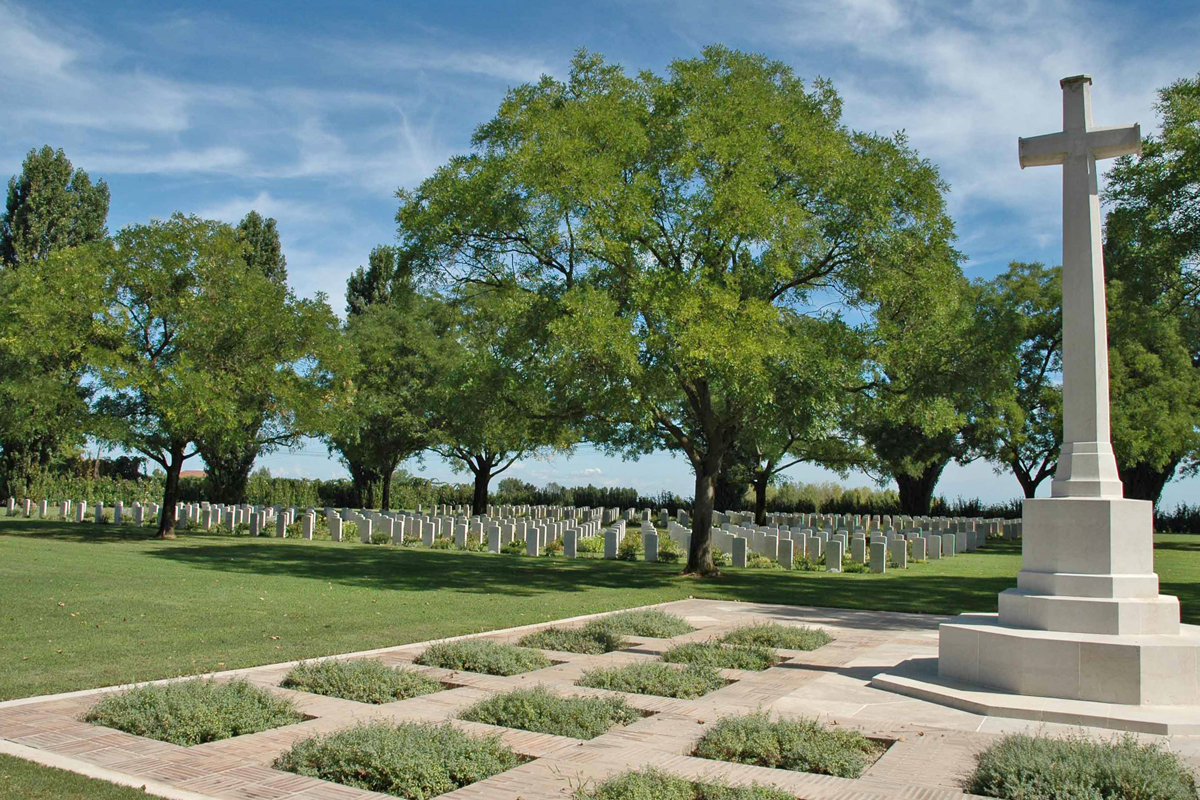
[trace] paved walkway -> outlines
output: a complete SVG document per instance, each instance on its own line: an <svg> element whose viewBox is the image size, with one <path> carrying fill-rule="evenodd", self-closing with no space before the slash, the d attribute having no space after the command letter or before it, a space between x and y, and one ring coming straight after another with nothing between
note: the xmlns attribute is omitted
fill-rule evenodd
<svg viewBox="0 0 1200 800"><path fill-rule="evenodd" d="M689 600L666 604L661 608L686 618L698 631L670 640L630 638L630 649L598 656L548 652L555 664L547 669L505 678L415 666L454 688L430 695L378 706L281 689L277 685L293 664L283 664L219 673L221 679L240 677L292 698L309 719L294 725L188 748L142 738L78 721L102 690L0 703L0 750L184 798L240 800L330 800L389 797L271 769L271 762L296 740L369 719L448 721L468 732L498 734L515 750L533 760L505 773L442 796L448 799L561 800L582 786L627 769L653 765L683 777L776 785L809 800L938 800L968 797L959 788L977 753L999 735L1011 731L1066 731L1066 727L979 716L867 687L874 675L909 659L937 658L937 616ZM653 659L673 643L707 640L737 626L767 620L821 626L836 640L813 652L785 651L782 664L762 672L724 670L732 684L692 701L622 695L648 716L587 742L456 720L458 712L489 694L540 683L564 693L599 696L612 693L573 685L585 669ZM850 727L891 744L883 756L857 780L717 762L688 756L699 737L721 717L758 709L791 716L819 717L826 724ZM428 643L419 643L343 657L376 658L391 665L408 665ZM1171 737L1165 741L1191 763L1200 766L1200 737ZM540 625L486 634L488 638L511 642ZM1089 734L1108 738L1112 733L1090 729Z"/></svg>

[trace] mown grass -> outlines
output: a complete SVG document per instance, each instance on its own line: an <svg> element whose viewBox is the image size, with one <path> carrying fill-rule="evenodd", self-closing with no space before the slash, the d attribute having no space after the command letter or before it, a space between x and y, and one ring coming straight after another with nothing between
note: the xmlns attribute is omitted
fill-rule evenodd
<svg viewBox="0 0 1200 800"><path fill-rule="evenodd" d="M433 693L444 689L443 684L416 670L390 667L373 659L327 660L316 662L302 662L291 669L280 684L284 688L365 703L382 704Z"/></svg>
<svg viewBox="0 0 1200 800"><path fill-rule="evenodd" d="M724 569L721 578L702 580L679 575L679 565L616 562L599 559L512 559L489 554L260 537L230 537L184 531L177 540L153 540L150 530L0 517L0 583L6 590L0 617L6 644L0 651L0 700L325 656L695 597L720 600L946 614L967 611L996 611L996 594L1014 585L1020 559L1020 542L994 542L983 550L876 575ZM1164 593L1180 596L1185 622L1200 623L1200 537L1176 534L1157 536L1156 564Z"/></svg>
<svg viewBox="0 0 1200 800"><path fill-rule="evenodd" d="M585 672L577 682L579 686L631 693L685 699L693 699L725 686L727 682L716 670L706 666L690 665L682 669L677 669L660 662L641 662L620 667L599 668Z"/></svg>
<svg viewBox="0 0 1200 800"><path fill-rule="evenodd" d="M91 778L65 770L54 768L6 755L0 754L0 800L163 800L161 796L148 793L139 788L127 787Z"/></svg>
<svg viewBox="0 0 1200 800"><path fill-rule="evenodd" d="M620 697L565 697L554 694L544 687L526 688L488 697L460 713L460 719L494 725L585 740L595 738L615 726L629 724L641 718L641 713Z"/></svg>

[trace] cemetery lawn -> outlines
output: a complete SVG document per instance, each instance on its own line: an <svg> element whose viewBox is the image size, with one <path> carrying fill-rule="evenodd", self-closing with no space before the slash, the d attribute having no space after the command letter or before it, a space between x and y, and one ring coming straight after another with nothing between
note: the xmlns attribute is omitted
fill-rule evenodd
<svg viewBox="0 0 1200 800"><path fill-rule="evenodd" d="M159 796L146 793L139 788L126 787L59 769L48 767L32 762L6 755L0 753L0 800L153 800Z"/></svg>
<svg viewBox="0 0 1200 800"><path fill-rule="evenodd" d="M996 611L996 593L1013 585L1020 562L1020 543L994 543L984 550L881 575L727 569L721 578L703 581L679 576L679 564L628 563L590 559L536 558L343 543L182 533L177 540L152 540L149 530L0 518L0 631L0 700L351 652L694 597L766 603L949 614L965 611ZM1186 623L1200 623L1200 536L1162 535L1156 538L1156 562L1164 592L1180 596Z"/></svg>

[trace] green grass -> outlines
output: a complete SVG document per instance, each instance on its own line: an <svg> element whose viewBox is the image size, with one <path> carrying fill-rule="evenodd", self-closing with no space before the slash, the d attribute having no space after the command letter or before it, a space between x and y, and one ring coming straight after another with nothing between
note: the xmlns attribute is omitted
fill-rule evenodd
<svg viewBox="0 0 1200 800"><path fill-rule="evenodd" d="M138 788L127 787L87 777L65 770L48 767L32 762L6 755L0 754L0 800L162 800L161 796L149 794Z"/></svg>
<svg viewBox="0 0 1200 800"><path fill-rule="evenodd" d="M789 792L756 784L748 787L737 787L711 782L692 782L676 777L657 769L648 767L643 769L619 774L607 779L593 787L585 787L574 794L575 800L795 800L795 795Z"/></svg>
<svg viewBox="0 0 1200 800"><path fill-rule="evenodd" d="M623 649L629 646L628 642L617 633L601 627L591 626L584 628L563 628L551 627L526 635L518 641L522 647L536 648L554 651L596 655Z"/></svg>
<svg viewBox="0 0 1200 800"><path fill-rule="evenodd" d="M884 746L867 738L858 732L842 728L826 728L814 719L781 719L772 721L766 711L723 718L704 735L693 752L695 757L849 778L856 778L882 754Z"/></svg>
<svg viewBox="0 0 1200 800"><path fill-rule="evenodd" d="M471 737L448 724L389 723L376 721L297 742L274 762L274 768L371 791L387 793L400 797L426 800L516 767L525 760L503 744L498 737Z"/></svg>
<svg viewBox="0 0 1200 800"><path fill-rule="evenodd" d="M366 703L382 704L433 693L444 689L443 684L416 670L390 667L373 659L356 659L351 661L329 660L314 662L302 662L291 669L280 685L285 688Z"/></svg>
<svg viewBox="0 0 1200 800"><path fill-rule="evenodd" d="M1004 737L978 755L976 768L966 781L965 788L972 793L1011 800L1197 800L1197 788L1192 769L1175 754L1158 743L1143 744L1131 735L1100 742L1074 736L1059 738L1013 734Z"/></svg>
<svg viewBox="0 0 1200 800"><path fill-rule="evenodd" d="M780 659L772 649L758 645L726 645L715 642L694 642L675 646L667 650L663 655L663 661L703 666L719 669L735 669L757 671L768 669L778 663Z"/></svg>
<svg viewBox="0 0 1200 800"><path fill-rule="evenodd" d="M1013 586L1020 563L1020 542L995 542L984 550L877 575L725 569L723 577L704 581L679 575L679 565L604 561L600 559L517 559L488 554L261 537L230 537L184 531L177 540L152 540L152 530L0 517L0 583L6 590L0 617L6 644L0 651L0 700L345 653L694 597L720 600L946 614L996 610L996 594ZM1200 536L1158 535L1156 561L1164 593L1180 596L1185 623L1200 624Z"/></svg>
<svg viewBox="0 0 1200 800"><path fill-rule="evenodd" d="M561 697L540 686L491 696L473 705L460 714L461 719L476 722L584 740L589 740L605 733L614 726L629 724L641 718L641 713L620 697Z"/></svg>
<svg viewBox="0 0 1200 800"><path fill-rule="evenodd" d="M421 665L501 676L511 676L551 666L551 661L540 651L483 639L471 639L430 645L414 662Z"/></svg>
<svg viewBox="0 0 1200 800"><path fill-rule="evenodd" d="M304 717L289 700L242 680L222 682L199 678L175 683L144 686L103 695L82 717L83 721L182 746L190 746L271 729L300 722Z"/></svg>
<svg viewBox="0 0 1200 800"><path fill-rule="evenodd" d="M584 672L576 685L630 693L685 699L693 699L725 686L727 682L716 670L706 666L690 665L683 669L677 669L660 662L640 662L620 667L599 668Z"/></svg>
<svg viewBox="0 0 1200 800"><path fill-rule="evenodd" d="M718 641L726 644L758 646L803 651L813 651L831 642L835 639L823 629L800 626L783 625L776 623L763 623L738 627L721 636Z"/></svg>

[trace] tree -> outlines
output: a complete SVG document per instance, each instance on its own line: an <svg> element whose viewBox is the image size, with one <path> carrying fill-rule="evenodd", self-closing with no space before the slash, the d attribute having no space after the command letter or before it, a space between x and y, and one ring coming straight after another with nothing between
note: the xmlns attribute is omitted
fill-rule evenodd
<svg viewBox="0 0 1200 800"><path fill-rule="evenodd" d="M47 258L54 251L102 240L107 236L106 222L109 206L109 189L103 180L93 185L85 170L75 169L61 148L57 152L47 145L38 150L31 150L24 160L21 173L9 180L5 213L0 218L0 262L9 269Z"/></svg>
<svg viewBox="0 0 1200 800"><path fill-rule="evenodd" d="M1194 472L1200 445L1197 428L1200 423L1200 312L1200 75L1193 79L1182 79L1159 91L1157 107L1162 123L1160 134L1144 138L1141 156L1123 156L1109 173L1106 200L1110 205L1105 228L1105 257L1108 282L1110 367L1114 449L1126 496L1157 502L1165 485L1180 472Z"/></svg>
<svg viewBox="0 0 1200 800"><path fill-rule="evenodd" d="M265 309L268 313L259 321L261 335L274 338L273 362L277 369L272 379L260 380L252 373L261 373L262 364L238 364L228 375L239 410L236 430L220 429L196 441L206 467L206 490L210 500L227 503L245 503L247 482L254 462L263 453L295 444L312 426L303 422L315 412L318 388L305 375L319 357L318 351L329 343L335 324L323 296L310 301L295 298L286 288L286 265L274 219L265 219L251 210L234 231L241 250L241 263L248 273L261 276L282 290L279 305Z"/></svg>
<svg viewBox="0 0 1200 800"><path fill-rule="evenodd" d="M547 388L555 414L585 419L588 438L630 456L664 448L684 453L695 472L694 523L686 571L710 575L714 482L743 431L770 417L774 406L793 402L777 385L778 376L806 369L803 319L836 319L836 306L870 308L898 282L936 290L957 267L947 259L911 257L945 248L952 232L936 170L911 149L904 138L852 132L841 123L841 100L826 81L806 85L780 62L712 46L698 59L673 62L663 78L645 72L635 77L587 52L577 55L566 83L549 77L511 90L494 119L477 129L472 153L454 158L412 192L401 192L398 219L402 248L429 274L449 274L468 285L512 288L537 298L529 306L549 334L530 363L530 382Z"/></svg>
<svg viewBox="0 0 1200 800"><path fill-rule="evenodd" d="M79 336L87 333L91 310L85 303L95 297L90 287L74 282L90 255L77 252L51 267L46 266L58 254L105 240L109 193L103 180L93 185L85 170L73 168L63 151L46 147L28 152L20 174L9 179L5 211L0 216L0 268L4 273L3 309L5 329L0 330L0 397L3 401L0 417L0 493L10 496L23 493L34 476L84 443L84 420L88 390L80 384L84 369Z"/></svg>
<svg viewBox="0 0 1200 800"><path fill-rule="evenodd" d="M372 249L369 255L367 268L358 267L348 280L346 296L347 300L347 314L352 315L364 313L370 306L387 303L394 291L404 292L409 290L412 279L411 272L400 260L400 251L396 246L380 245Z"/></svg>
<svg viewBox="0 0 1200 800"><path fill-rule="evenodd" d="M1033 498L1039 485L1054 473L1062 443L1062 390L1053 377L1061 373L1062 300L1061 267L1047 268L1039 263L1012 262L1004 273L981 287L980 314L985 321L978 344L995 348L996 363L1005 376L998 384L998 391L973 415L968 435L972 445L988 460L1011 469L1021 485L1025 498Z"/></svg>
<svg viewBox="0 0 1200 800"><path fill-rule="evenodd" d="M243 245L232 226L177 214L166 220L121 229L102 269L100 288L104 303L87 353L98 383L95 424L98 439L144 454L164 469L163 513L158 530L159 537L173 538L179 478L183 463L195 454L198 440L226 442L241 435L245 419L239 384L279 380L279 338L272 325L264 325L287 300L287 288L246 267Z"/></svg>
<svg viewBox="0 0 1200 800"><path fill-rule="evenodd" d="M374 249L366 280L375 288L359 295L365 275L361 268L348 280L347 299L351 314L342 332L346 350L341 366L332 370L343 389L343 398L331 416L327 442L350 472L359 506L390 509L392 478L400 462L428 448L434 441L438 373L449 360L448 313L440 297L420 293L412 275L386 269L390 261L379 256L389 248L379 247Z"/></svg>

